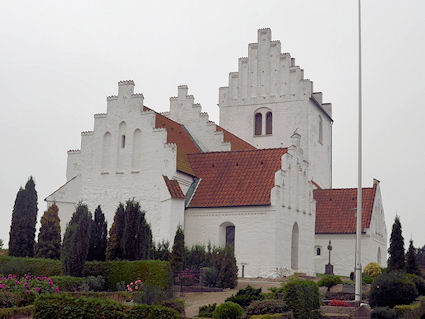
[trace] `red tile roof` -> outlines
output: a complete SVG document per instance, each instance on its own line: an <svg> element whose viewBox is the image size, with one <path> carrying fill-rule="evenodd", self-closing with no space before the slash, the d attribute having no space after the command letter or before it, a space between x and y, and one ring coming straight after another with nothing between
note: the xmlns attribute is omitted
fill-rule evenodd
<svg viewBox="0 0 425 319"><path fill-rule="evenodd" d="M275 149L265 149L242 151L218 152L191 154L187 155L194 172L201 180L188 207L218 207L241 206L270 205L270 200L271 190L274 185L274 180L275 172L281 168L281 156L287 152L287 148L279 148Z"/></svg>
<svg viewBox="0 0 425 319"><path fill-rule="evenodd" d="M315 234L328 234L332 233L341 234L351 234L356 232L356 218L357 196L357 188L348 188L346 189L318 189L314 190L314 198L316 201L316 213ZM371 188L362 188L362 232L364 232L365 228L369 228L371 219L372 213L376 190L376 184Z"/></svg>
<svg viewBox="0 0 425 319"><path fill-rule="evenodd" d="M185 196L182 191L179 184L176 180L171 180L166 176L163 175L164 180L170 194L172 198L185 199Z"/></svg>
<svg viewBox="0 0 425 319"><path fill-rule="evenodd" d="M224 142L230 142L231 144L231 151L247 150L251 150L256 149L255 147L235 135L224 129L218 125L216 125L216 130L218 131L222 131L224 136Z"/></svg>
<svg viewBox="0 0 425 319"><path fill-rule="evenodd" d="M195 175L191 167L187 158L187 154L192 153L197 153L201 152L189 134L184 127L180 124L156 112L155 128L165 128L167 131L167 143L175 143L177 146L177 170L187 173L191 175ZM144 107L144 111L153 111L153 110L145 106Z"/></svg>

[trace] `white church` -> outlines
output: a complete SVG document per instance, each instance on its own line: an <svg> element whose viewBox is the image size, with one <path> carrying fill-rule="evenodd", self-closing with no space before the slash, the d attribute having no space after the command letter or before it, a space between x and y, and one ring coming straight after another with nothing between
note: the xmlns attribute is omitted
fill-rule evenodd
<svg viewBox="0 0 425 319"><path fill-rule="evenodd" d="M185 85L178 86L178 95L170 98L170 112L156 113L153 108L145 106L143 94L134 92L134 81L122 81L118 83L118 94L107 98L107 113L94 114L94 130L81 133L81 149L68 151L66 183L46 198L48 205L58 204L63 232L78 202L83 201L92 211L100 204L110 227L118 204L132 197L139 201L151 226L155 243L166 239L172 243L178 224L183 226L187 246L211 243L218 246L233 245L240 275L247 277L274 277L281 271L298 272L309 274L324 273L328 258L328 242L332 244L331 262L336 274L348 275L354 268L356 188L332 189L332 104L322 102L322 93L313 92L313 82L303 77L303 72L289 53L281 53L281 41L272 41L270 29L259 29L257 43L248 44L248 57L238 58L238 72L229 73L229 86L219 88L220 125L215 124L195 101ZM362 263L377 262L382 266L386 266L387 235L379 182L375 179L370 188L363 188Z"/></svg>

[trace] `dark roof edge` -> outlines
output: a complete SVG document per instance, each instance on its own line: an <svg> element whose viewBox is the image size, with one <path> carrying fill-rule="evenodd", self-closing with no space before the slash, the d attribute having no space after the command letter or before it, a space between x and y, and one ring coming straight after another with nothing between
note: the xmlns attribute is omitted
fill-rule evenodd
<svg viewBox="0 0 425 319"><path fill-rule="evenodd" d="M317 108L333 123L334 122L332 118L330 116L324 109L320 103L312 96L311 95L310 99Z"/></svg>

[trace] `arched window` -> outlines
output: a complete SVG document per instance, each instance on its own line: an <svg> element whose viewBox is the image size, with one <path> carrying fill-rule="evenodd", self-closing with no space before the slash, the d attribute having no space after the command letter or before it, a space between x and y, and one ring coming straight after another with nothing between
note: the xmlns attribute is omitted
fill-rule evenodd
<svg viewBox="0 0 425 319"><path fill-rule="evenodd" d="M126 143L126 124L124 121L119 124L118 135L118 148L117 153L118 151L117 158L117 171L121 172L124 168L125 153Z"/></svg>
<svg viewBox="0 0 425 319"><path fill-rule="evenodd" d="M318 142L321 144L323 144L323 121L321 116L319 114L319 121L318 138Z"/></svg>
<svg viewBox="0 0 425 319"><path fill-rule="evenodd" d="M112 159L111 156L112 136L110 132L106 132L104 135L103 139L102 152L102 157L101 164L102 172L107 172L109 171L111 167L111 163Z"/></svg>
<svg viewBox="0 0 425 319"><path fill-rule="evenodd" d="M220 225L219 230L219 242L221 247L226 247L224 246L230 245L233 249L235 246L235 226L233 223L229 222L225 222Z"/></svg>
<svg viewBox="0 0 425 319"><path fill-rule="evenodd" d="M321 249L322 248L318 247L316 249L316 255L319 256L321 255Z"/></svg>
<svg viewBox="0 0 425 319"><path fill-rule="evenodd" d="M132 159L132 171L136 171L140 170L141 160L141 148L142 134L140 129L136 129L134 132L133 136L133 140Z"/></svg>
<svg viewBox="0 0 425 319"><path fill-rule="evenodd" d="M272 134L272 112L267 112L266 115L266 134Z"/></svg>
<svg viewBox="0 0 425 319"><path fill-rule="evenodd" d="M291 249L291 268L294 270L298 270L298 259L299 239L299 230L298 225L296 222L293 226L292 232Z"/></svg>
<svg viewBox="0 0 425 319"><path fill-rule="evenodd" d="M255 121L254 126L255 124L254 134L257 136L262 135L262 114L260 113L256 113L255 116Z"/></svg>

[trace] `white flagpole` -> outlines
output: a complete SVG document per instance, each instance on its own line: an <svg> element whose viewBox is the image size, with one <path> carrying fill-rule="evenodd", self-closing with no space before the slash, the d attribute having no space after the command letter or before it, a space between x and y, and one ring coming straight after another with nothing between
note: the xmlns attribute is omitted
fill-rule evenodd
<svg viewBox="0 0 425 319"><path fill-rule="evenodd" d="M358 179L357 202L356 231L356 251L355 258L356 262L355 269L355 301L361 302L362 275L361 256L361 242L362 206L362 89L361 46L361 0L358 0L358 41L359 55L358 92L359 96L358 97L359 101L358 110Z"/></svg>

